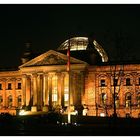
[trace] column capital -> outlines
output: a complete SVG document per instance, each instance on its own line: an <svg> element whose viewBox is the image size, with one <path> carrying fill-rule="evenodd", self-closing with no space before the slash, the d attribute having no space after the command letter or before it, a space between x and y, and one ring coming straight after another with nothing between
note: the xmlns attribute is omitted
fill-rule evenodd
<svg viewBox="0 0 140 140"><path fill-rule="evenodd" d="M64 78L66 75L66 73L61 73L61 77Z"/></svg>
<svg viewBox="0 0 140 140"><path fill-rule="evenodd" d="M22 74L22 77L25 78L28 76L26 74Z"/></svg>
<svg viewBox="0 0 140 140"><path fill-rule="evenodd" d="M59 79L62 75L63 77L63 73L59 72L56 73L56 74L58 77Z"/></svg>
<svg viewBox="0 0 140 140"><path fill-rule="evenodd" d="M43 78L43 74L41 74L37 75L41 78Z"/></svg>
<svg viewBox="0 0 140 140"><path fill-rule="evenodd" d="M44 76L48 76L49 74L46 72L43 73Z"/></svg>
<svg viewBox="0 0 140 140"><path fill-rule="evenodd" d="M52 78L54 74L48 74L48 78L52 79Z"/></svg>
<svg viewBox="0 0 140 140"><path fill-rule="evenodd" d="M85 71L80 71L81 74L85 74L87 72Z"/></svg>
<svg viewBox="0 0 140 140"><path fill-rule="evenodd" d="M32 77L37 77L39 75L36 73L32 73Z"/></svg>

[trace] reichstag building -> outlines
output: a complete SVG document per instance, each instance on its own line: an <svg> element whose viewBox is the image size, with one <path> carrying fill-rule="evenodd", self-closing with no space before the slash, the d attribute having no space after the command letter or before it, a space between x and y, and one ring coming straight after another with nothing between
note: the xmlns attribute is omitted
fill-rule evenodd
<svg viewBox="0 0 140 140"><path fill-rule="evenodd" d="M30 50L30 45L26 43L26 50L23 55L21 59L22 63L16 70L4 71L0 71L0 112L2 113L7 112L13 115L17 115L17 109L23 115L47 112L50 110L59 111L62 113L67 114L68 112L68 106L70 106L71 114L76 115L78 114L88 116L99 116L103 117L107 116L111 116L115 114L119 117L132 117L136 118L140 117L140 64L136 63L131 64L125 63L110 63L108 56L106 52L101 44L95 40L90 39L86 37L74 37L69 39L64 42L55 50L49 50L46 52L37 56L33 55ZM70 72L67 71L68 63L68 57L67 52L70 47Z"/></svg>

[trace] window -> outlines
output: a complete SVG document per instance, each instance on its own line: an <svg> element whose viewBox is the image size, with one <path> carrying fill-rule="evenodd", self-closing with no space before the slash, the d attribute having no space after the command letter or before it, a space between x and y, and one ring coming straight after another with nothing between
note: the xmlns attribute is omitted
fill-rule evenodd
<svg viewBox="0 0 140 140"><path fill-rule="evenodd" d="M115 79L114 77L113 84L115 86L119 85L118 84L118 79Z"/></svg>
<svg viewBox="0 0 140 140"><path fill-rule="evenodd" d="M85 42L83 41L79 41L81 40L75 42L74 40L74 42L72 41L70 42L71 50L70 48L71 51L76 50L86 50L87 45L83 43Z"/></svg>
<svg viewBox="0 0 140 140"><path fill-rule="evenodd" d="M130 86L131 85L130 82L130 78L126 78L126 86Z"/></svg>
<svg viewBox="0 0 140 140"><path fill-rule="evenodd" d="M0 82L0 90L2 90L2 84Z"/></svg>
<svg viewBox="0 0 140 140"><path fill-rule="evenodd" d="M8 88L10 91L11 87L11 83L8 83Z"/></svg>
<svg viewBox="0 0 140 140"><path fill-rule="evenodd" d="M9 95L8 98L8 107L11 108L12 106L12 95Z"/></svg>
<svg viewBox="0 0 140 140"><path fill-rule="evenodd" d="M21 102L21 96L22 95L18 96L18 102Z"/></svg>
<svg viewBox="0 0 140 140"><path fill-rule="evenodd" d="M21 83L18 83L18 89L21 89Z"/></svg>
<svg viewBox="0 0 140 140"><path fill-rule="evenodd" d="M52 95L52 101L56 102L57 100L57 96L56 92L57 94L56 89L55 87Z"/></svg>
<svg viewBox="0 0 140 140"><path fill-rule="evenodd" d="M101 102L105 105L106 104L107 96L105 93L102 93L101 96Z"/></svg>
<svg viewBox="0 0 140 140"><path fill-rule="evenodd" d="M132 94L128 93L127 92L125 100L126 104L126 107L131 107L131 95Z"/></svg>
<svg viewBox="0 0 140 140"><path fill-rule="evenodd" d="M105 80L101 80L101 87L105 86Z"/></svg>
<svg viewBox="0 0 140 140"><path fill-rule="evenodd" d="M65 90L64 101L68 101L69 97L68 93L67 95L66 92Z"/></svg>
<svg viewBox="0 0 140 140"><path fill-rule="evenodd" d="M9 102L12 102L12 96L9 96Z"/></svg>
<svg viewBox="0 0 140 140"><path fill-rule="evenodd" d="M84 46L82 41L80 42L79 40L78 45L78 50L85 50L85 46Z"/></svg>
<svg viewBox="0 0 140 140"><path fill-rule="evenodd" d="M21 101L22 103L22 99L20 94L17 99L17 103L19 109L20 108L22 107Z"/></svg>

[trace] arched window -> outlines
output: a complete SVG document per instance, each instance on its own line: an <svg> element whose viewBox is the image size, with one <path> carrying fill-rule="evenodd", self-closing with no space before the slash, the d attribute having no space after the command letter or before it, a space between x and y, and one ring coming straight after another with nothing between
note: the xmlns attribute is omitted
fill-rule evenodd
<svg viewBox="0 0 140 140"><path fill-rule="evenodd" d="M58 78L55 74L52 78L52 102L53 106L57 105L57 99L58 101L57 93L58 95L58 90L56 89L58 89L57 85L58 87L58 81L57 83L58 79Z"/></svg>
<svg viewBox="0 0 140 140"><path fill-rule="evenodd" d="M106 86L105 79L101 79L100 83L101 85L101 87L105 87Z"/></svg>
<svg viewBox="0 0 140 140"><path fill-rule="evenodd" d="M104 106L106 103L107 97L106 93L101 93L101 101Z"/></svg>
<svg viewBox="0 0 140 140"><path fill-rule="evenodd" d="M131 85L131 81L130 78L126 78L126 86L130 86Z"/></svg>
<svg viewBox="0 0 140 140"><path fill-rule="evenodd" d="M8 98L8 107L11 108L12 106L12 95L9 95Z"/></svg>
<svg viewBox="0 0 140 140"><path fill-rule="evenodd" d="M126 107L130 107L131 105L131 94L129 93L127 93L125 99L125 103Z"/></svg>
<svg viewBox="0 0 140 140"><path fill-rule="evenodd" d="M17 98L17 102L18 108L21 108L22 104L22 99L20 94Z"/></svg>
<svg viewBox="0 0 140 140"><path fill-rule="evenodd" d="M69 95L68 91L69 93L69 88L68 83L69 85L68 80L68 75L66 75L64 79L64 106L68 106Z"/></svg>

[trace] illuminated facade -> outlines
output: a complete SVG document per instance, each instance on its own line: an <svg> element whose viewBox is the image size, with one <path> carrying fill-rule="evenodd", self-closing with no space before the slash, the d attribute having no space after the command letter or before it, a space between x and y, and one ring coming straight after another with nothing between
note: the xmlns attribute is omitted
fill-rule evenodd
<svg viewBox="0 0 140 140"><path fill-rule="evenodd" d="M22 57L23 64L15 71L4 71L0 72L0 112L8 112L12 114L16 114L16 109L23 109L28 112L47 112L51 109L54 109L63 113L67 113L68 100L70 99L71 109L71 113L75 113L76 111L80 114L92 116L112 116L114 112L114 106L115 106L117 115L120 117L140 117L140 64L119 64L115 65L109 64L107 55L103 48L94 40L92 42L91 49L88 45L90 44L86 37L76 37L66 41L56 50L50 50L45 53L33 58L27 59L31 52L27 51L25 54L26 57ZM66 54L67 49L69 44L71 48L71 56L70 60L71 64L70 71L70 86L68 81L67 62L68 58ZM69 96L69 86L70 87L70 98ZM96 60L100 57L100 62ZM85 55L88 59L84 57L84 53Z"/></svg>

